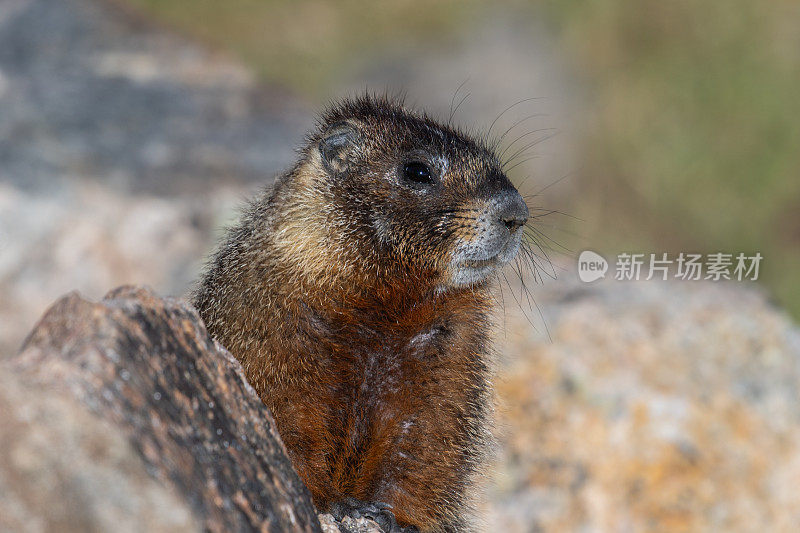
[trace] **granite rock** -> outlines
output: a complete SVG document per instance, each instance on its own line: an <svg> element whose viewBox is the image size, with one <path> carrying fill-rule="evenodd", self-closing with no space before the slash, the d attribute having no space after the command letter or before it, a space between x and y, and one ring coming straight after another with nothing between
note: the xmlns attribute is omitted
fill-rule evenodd
<svg viewBox="0 0 800 533"><path fill-rule="evenodd" d="M239 363L208 335L195 309L178 299L161 299L145 288L125 287L113 291L97 304L72 293L55 303L38 323L18 355L3 363L0 396L5 420L0 468L0 509L13 509L7 516L24 530L88 531L115 530L113 523L129 530L282 531L321 531L309 493L292 468L269 412L246 381Z"/></svg>

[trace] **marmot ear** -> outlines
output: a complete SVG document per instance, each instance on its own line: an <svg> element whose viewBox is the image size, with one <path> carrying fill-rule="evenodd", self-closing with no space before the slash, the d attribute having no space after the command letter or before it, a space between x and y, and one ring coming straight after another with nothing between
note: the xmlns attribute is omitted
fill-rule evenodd
<svg viewBox="0 0 800 533"><path fill-rule="evenodd" d="M360 132L357 126L351 122L343 121L334 124L325 130L319 143L319 150L323 164L328 171L335 174L341 172L346 169L348 157L355 147L360 137Z"/></svg>

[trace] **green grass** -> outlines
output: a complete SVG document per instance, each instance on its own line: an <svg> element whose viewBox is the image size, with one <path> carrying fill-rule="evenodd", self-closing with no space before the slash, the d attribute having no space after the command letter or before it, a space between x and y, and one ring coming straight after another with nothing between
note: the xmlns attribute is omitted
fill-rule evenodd
<svg viewBox="0 0 800 533"><path fill-rule="evenodd" d="M761 3L747 1L653 0L546 1L546 11L578 72L583 72L593 100L589 105L595 112L582 176L591 205L585 207L597 217L608 247L618 249L632 246L665 246L672 250L763 252L764 280L778 300L800 318L800 77L800 5L790 0Z"/></svg>
<svg viewBox="0 0 800 533"><path fill-rule="evenodd" d="M388 0L377 2L346 0L334 2L311 0L122 0L128 4L185 33L233 53L253 68L264 78L315 99L324 99L332 81L342 76L340 70L368 60L388 46L419 47L421 51L426 44L437 44L473 17L485 4L478 1L443 0L424 4L403 0Z"/></svg>
<svg viewBox="0 0 800 533"><path fill-rule="evenodd" d="M569 210L592 222L578 228L594 247L606 250L762 252L764 282L780 303L800 318L800 30L800 5L794 0L635 0L543 0L531 3L513 2L516 20L543 18L574 72L585 85L589 112L580 176L578 206ZM480 23L487 11L501 8L488 0L420 2L391 0L387 2L255 0L125 0L177 29L235 53L266 79L318 100L327 98L331 83L359 62L375 60L392 48L436 46L444 43L461 28Z"/></svg>

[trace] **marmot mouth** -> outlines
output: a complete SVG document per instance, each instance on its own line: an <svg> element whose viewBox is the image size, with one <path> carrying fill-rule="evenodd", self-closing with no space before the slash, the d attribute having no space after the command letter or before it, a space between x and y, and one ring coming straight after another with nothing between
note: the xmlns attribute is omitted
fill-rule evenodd
<svg viewBox="0 0 800 533"><path fill-rule="evenodd" d="M484 269L489 267L496 268L502 267L510 261L517 253L519 245L519 239L512 236L502 246L495 254L489 257L480 259L465 257L453 265L457 268L476 269Z"/></svg>
<svg viewBox="0 0 800 533"><path fill-rule="evenodd" d="M494 256L486 259L467 259L462 261L458 263L458 267L463 268L481 268L495 266L499 263L499 258L500 252Z"/></svg>
<svg viewBox="0 0 800 533"><path fill-rule="evenodd" d="M469 257L466 250L462 250L459 257L452 262L449 270L450 278L448 282L450 286L458 286L471 285L483 281L513 260L519 249L521 237L518 233L506 241L495 254L485 258L478 259Z"/></svg>

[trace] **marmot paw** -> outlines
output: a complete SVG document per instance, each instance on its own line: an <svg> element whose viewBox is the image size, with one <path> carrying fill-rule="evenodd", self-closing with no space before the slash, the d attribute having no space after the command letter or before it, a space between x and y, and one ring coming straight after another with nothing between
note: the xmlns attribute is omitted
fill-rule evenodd
<svg viewBox="0 0 800 533"><path fill-rule="evenodd" d="M385 533L418 533L419 529L415 526L402 527L397 524L391 505L380 502L365 502L349 497L333 505L330 512L335 519L339 521L346 516L356 519L364 517L374 521L378 524Z"/></svg>

